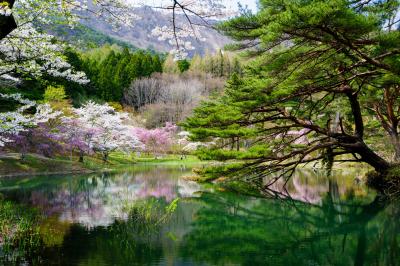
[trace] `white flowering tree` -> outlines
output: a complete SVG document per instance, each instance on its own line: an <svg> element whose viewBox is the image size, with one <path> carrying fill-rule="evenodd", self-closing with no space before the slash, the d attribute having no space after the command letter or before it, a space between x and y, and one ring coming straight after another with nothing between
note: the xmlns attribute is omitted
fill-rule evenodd
<svg viewBox="0 0 400 266"><path fill-rule="evenodd" d="M132 128L124 123L128 120L128 115L125 113L121 113L114 110L115 109L107 104L98 104L92 101L89 101L81 107L73 110L80 124L93 134L91 138L90 147L96 152L101 154L105 162L107 161L110 152L117 150L128 152L134 151L142 146L142 144L134 134L132 134Z"/></svg>
<svg viewBox="0 0 400 266"><path fill-rule="evenodd" d="M200 34L199 27L211 27L210 19L225 16L227 15L222 0L205 0L199 1L177 0L166 0L161 2L161 6L155 7L165 10L170 11L171 15L171 27L162 26L164 27L156 26L152 31L152 35L157 36L160 41L164 41L166 40L171 44L175 44L175 48L171 52L175 57L177 59L183 59L188 56L188 51L196 49L189 40L190 37L195 36L198 41L205 41L204 37ZM182 21L178 20L178 15L184 16L185 20Z"/></svg>
<svg viewBox="0 0 400 266"><path fill-rule="evenodd" d="M61 115L61 112L56 112L52 110L48 104L38 104L33 101L25 99L19 94L0 94L0 99L14 101L22 106L13 111L0 113L0 147L4 146L7 143L12 141L10 137L14 135L18 135L20 132L24 131L28 128L33 127L41 123L47 122L48 120L56 118ZM28 109L35 108L37 110L31 115L25 113Z"/></svg>
<svg viewBox="0 0 400 266"><path fill-rule="evenodd" d="M29 74L30 76L39 77L45 73L52 76L66 79L81 84L85 84L89 81L83 72L77 72L72 69L70 64L65 61L62 55L63 47L52 41L53 37L47 34L40 33L33 28L31 24L25 24L15 30L6 37L0 40L0 79L19 81L18 76ZM18 106L16 110L5 112L0 112L0 147L10 140L9 136L17 135L22 131L35 126L39 123L45 122L58 113L52 111L49 105L38 105L36 102L25 99L19 94L0 94L0 99L12 101ZM36 108L36 112L32 115L26 113L27 109Z"/></svg>
<svg viewBox="0 0 400 266"><path fill-rule="evenodd" d="M65 0L61 1L55 0L47 0L43 1L31 0L20 0L15 2L8 0L6 1L0 0L0 49L0 78L7 79L25 74L36 76L40 76L44 73L56 77L64 78L82 84L89 83L84 73L74 71L69 63L66 62L63 53L66 46L56 40L55 37L40 30L41 27L56 23L69 24L72 28L85 12L92 12L97 16L111 22L117 27L117 25L130 25L136 17L132 13L130 7L121 0L105 0L87 1ZM9 31L14 28L16 30Z"/></svg>
<svg viewBox="0 0 400 266"><path fill-rule="evenodd" d="M77 83L84 84L88 83L89 81L83 72L78 72L73 70L70 64L65 61L62 54L64 50L64 45L54 42L54 37L48 34L40 33L30 24L25 24L15 30L6 37L0 41L0 77L7 79L25 74L38 77L45 73L52 76L66 79Z"/></svg>
<svg viewBox="0 0 400 266"><path fill-rule="evenodd" d="M213 146L217 143L213 142L194 142L190 141L190 132L186 131L182 131L176 135L178 136L177 142L181 147L182 151L185 153L192 153L199 149L200 148L205 148Z"/></svg>
<svg viewBox="0 0 400 266"><path fill-rule="evenodd" d="M70 64L65 61L63 55L64 46L56 42L53 36L37 31L31 22L42 22L46 17L48 10L44 10L42 4L48 1L32 1L28 0L18 1L17 8L13 8L15 2L10 0L4 1L0 0L0 80L10 80L18 82L20 76L27 75L38 77L45 73L52 76L62 78L82 84L88 83L89 81L83 72L78 72L73 70ZM57 112L53 112L49 105L40 105L33 101L25 99L19 94L6 94L0 93L0 99L13 102L18 106L16 110L12 110L7 112L0 112L0 146L4 146L4 144L11 141L10 137L46 121L61 114ZM37 110L32 114L26 114L31 108ZM34 8L35 4L42 8ZM18 28L14 18L15 17L18 22Z"/></svg>
<svg viewBox="0 0 400 266"><path fill-rule="evenodd" d="M30 23L37 22L42 25L54 23L50 18L57 18L58 22L72 26L86 15L90 13L106 21L116 29L123 25L128 26L133 25L136 20L143 19L134 14L133 9L139 5L147 5L146 1L134 0L129 1L123 0L65 0L61 1L55 0L46 0L42 1L32 0L18 0L12 10L14 0L6 0L2 9L0 5L0 26L2 18L8 17L7 21L11 29L16 27L15 23L12 16L17 20L18 28ZM161 27L157 26L153 29L152 34L159 37L160 40L167 40L177 47L172 51L178 59L187 56L187 51L195 49L194 48L188 37L195 36L200 42L205 40L200 34L197 27L212 26L209 20L226 14L222 0L205 0L199 1L177 0L160 0L160 5L153 7L170 12L171 16L171 27ZM176 19L180 15L187 19L183 20ZM6 35L0 35L0 40Z"/></svg>

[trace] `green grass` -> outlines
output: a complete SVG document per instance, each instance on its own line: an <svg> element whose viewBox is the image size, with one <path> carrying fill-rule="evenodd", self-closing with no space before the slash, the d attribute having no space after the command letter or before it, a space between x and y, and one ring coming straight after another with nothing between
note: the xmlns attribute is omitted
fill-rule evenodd
<svg viewBox="0 0 400 266"><path fill-rule="evenodd" d="M120 152L110 153L108 160L109 161L105 163L100 157L92 156L88 156L84 158L84 163L82 164L85 168L93 170L110 169L114 169L123 166L135 164L136 162L132 156ZM74 159L77 161L78 159L79 158Z"/></svg>
<svg viewBox="0 0 400 266"><path fill-rule="evenodd" d="M190 155L186 156L186 158L181 159L181 155L175 155L171 154L156 158L155 157L154 155L145 155L145 154L140 157L136 158L136 162L140 163L159 164L161 163L176 164L178 165L183 163L187 164L194 163L201 163L201 161L195 156Z"/></svg>
<svg viewBox="0 0 400 266"><path fill-rule="evenodd" d="M2 252L8 255L7 258L12 261L17 259L17 256L31 253L36 251L41 244L41 240L39 232L39 224L41 217L37 211L28 207L0 199L0 240L2 247Z"/></svg>
<svg viewBox="0 0 400 266"><path fill-rule="evenodd" d="M115 152L110 154L108 162L104 163L100 156L86 156L83 163L78 162L78 157L74 156L72 158L59 156L54 158L48 158L38 155L32 154L28 154L23 161L18 154L9 154L6 156L0 157L0 176L24 175L39 174L76 173L81 173L95 171L116 170L137 164L166 164L171 165L192 164L198 164L201 162L196 156L186 156L186 158L181 159L181 155L164 155L157 158L153 155L142 154L139 158L133 154L129 155L121 152Z"/></svg>
<svg viewBox="0 0 400 266"><path fill-rule="evenodd" d="M21 160L19 156L15 154L11 154L9 157L0 157L0 175L28 174L39 173L64 172L70 172L83 171L87 168L77 162L72 163L65 158L56 158L52 159L32 154L28 154L25 159Z"/></svg>

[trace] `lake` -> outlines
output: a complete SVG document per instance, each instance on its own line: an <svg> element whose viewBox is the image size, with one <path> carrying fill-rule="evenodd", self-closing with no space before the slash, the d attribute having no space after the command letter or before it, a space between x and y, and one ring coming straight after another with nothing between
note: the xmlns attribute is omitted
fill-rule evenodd
<svg viewBox="0 0 400 266"><path fill-rule="evenodd" d="M378 195L355 180L357 174L353 171L334 171L331 178L320 172L309 170L299 171L284 189L277 183L271 198L262 198L240 195L221 186L201 185L181 178L191 174L191 166L138 165L131 168L113 173L104 173L76 176L55 176L8 179L0 181L0 191L5 199L37 209L43 216L40 230L44 240L39 252L15 256L13 263L23 265L202 265L398 265L400 261L399 205L394 202L383 201ZM12 265L3 253L2 263Z"/></svg>

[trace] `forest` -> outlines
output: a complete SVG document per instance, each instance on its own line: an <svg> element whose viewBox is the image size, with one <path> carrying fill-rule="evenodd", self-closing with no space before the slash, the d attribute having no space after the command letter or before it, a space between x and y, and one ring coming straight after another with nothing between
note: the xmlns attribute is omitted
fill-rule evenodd
<svg viewBox="0 0 400 266"><path fill-rule="evenodd" d="M397 201L400 194L400 0L335 0L242 0L235 8L226 0L188 1L158 1L154 7L123 0L70 0L64 1L0 0L0 264L37 265L296 265L398 265L400 251ZM149 14L170 18L169 24L153 25L155 19L137 8L150 8ZM142 28L137 41L124 36L139 22Z"/></svg>

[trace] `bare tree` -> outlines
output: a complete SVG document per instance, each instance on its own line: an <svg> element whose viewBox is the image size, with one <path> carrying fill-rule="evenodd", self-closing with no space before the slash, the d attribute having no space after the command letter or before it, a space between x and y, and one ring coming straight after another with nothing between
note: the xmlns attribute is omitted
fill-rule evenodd
<svg viewBox="0 0 400 266"><path fill-rule="evenodd" d="M161 80L154 77L145 78L139 79L132 82L131 86L125 90L124 95L123 102L128 105L133 106L137 110L145 105L152 104L156 103L161 96L162 84Z"/></svg>
<svg viewBox="0 0 400 266"><path fill-rule="evenodd" d="M192 109L196 106L199 101L201 96L201 92L203 85L199 80L194 79L192 80L179 80L164 87L160 100L160 102L168 106L170 110L168 113L170 117L170 121L176 122L180 121L186 117L191 114Z"/></svg>
<svg viewBox="0 0 400 266"><path fill-rule="evenodd" d="M204 87L204 82L196 77L166 74L156 74L149 78L144 78L133 81L130 87L125 90L123 102L127 105L131 106L142 113L146 118L148 127L160 126L167 122L177 122L181 121L191 113L193 109L204 95L208 95Z"/></svg>

